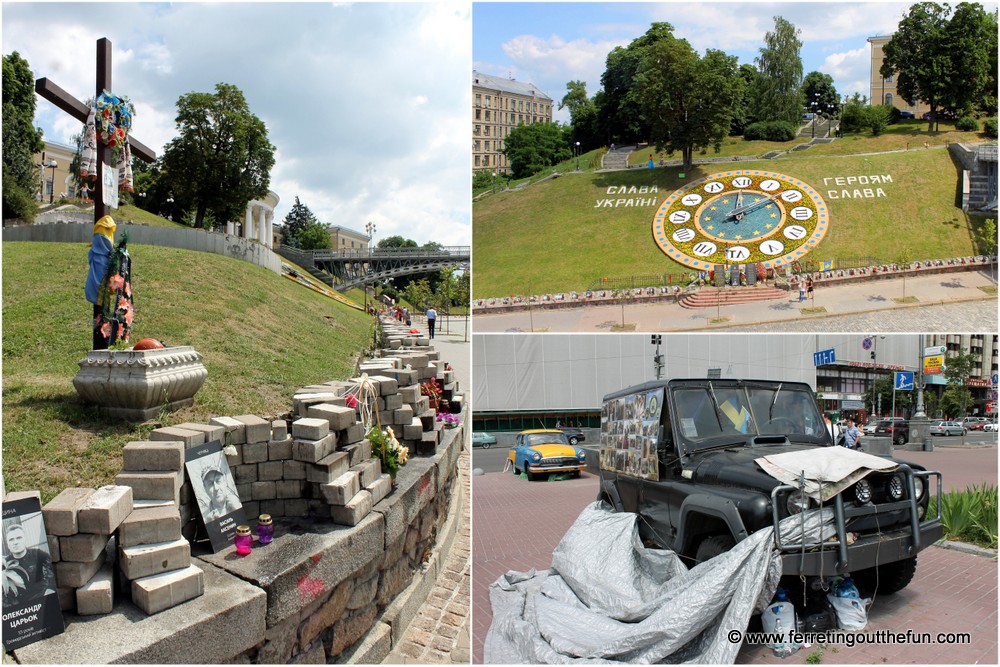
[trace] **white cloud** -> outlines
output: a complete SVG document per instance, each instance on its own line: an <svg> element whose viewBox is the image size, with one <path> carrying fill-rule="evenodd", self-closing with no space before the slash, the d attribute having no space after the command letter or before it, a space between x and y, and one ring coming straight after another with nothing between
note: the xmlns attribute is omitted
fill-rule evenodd
<svg viewBox="0 0 1000 667"><path fill-rule="evenodd" d="M866 45L850 51L830 54L826 57L819 71L831 75L837 83L837 90L841 97L845 95L852 95L857 92L867 97L869 93L870 73L871 63L870 46Z"/></svg>
<svg viewBox="0 0 1000 667"><path fill-rule="evenodd" d="M324 221L361 230L368 220L379 220L379 235L399 234L420 242L467 243L471 239L469 201L469 148L466 134L454 130L468 125L471 48L470 12L468 4L424 3L330 5L317 3L114 4L113 30L107 27L107 5L4 4L3 41L5 53L18 49L38 76L48 76L80 100L93 94L95 40L108 33L114 40L113 92L128 96L136 106L134 135L159 153L173 135L177 98L189 92L212 92L218 82L232 83L244 92L251 111L264 120L277 151L271 187L282 198L275 217L283 220L297 195ZM42 99L35 120L46 129L46 136L66 143L80 128L78 123Z"/></svg>

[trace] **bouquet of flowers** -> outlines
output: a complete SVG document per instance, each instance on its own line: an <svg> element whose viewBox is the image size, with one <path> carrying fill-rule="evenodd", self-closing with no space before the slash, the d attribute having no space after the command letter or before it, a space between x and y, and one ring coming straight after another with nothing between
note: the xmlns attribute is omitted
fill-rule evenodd
<svg viewBox="0 0 1000 667"><path fill-rule="evenodd" d="M94 325L99 327L103 336L109 340L110 345L129 344L133 322L135 317L134 298L131 282L131 258L127 250L128 236L127 230L112 253L107 275L101 287L103 310Z"/></svg>
<svg viewBox="0 0 1000 667"><path fill-rule="evenodd" d="M441 398L442 392L441 388L436 378L421 383L420 388L421 395L428 396L431 400L432 405Z"/></svg>
<svg viewBox="0 0 1000 667"><path fill-rule="evenodd" d="M459 416L454 414L441 412L437 414L436 420L443 423L444 428L455 428L460 424Z"/></svg>
<svg viewBox="0 0 1000 667"><path fill-rule="evenodd" d="M383 430L377 424L373 424L366 435L372 446L372 454L381 461L382 471L388 473L394 480L399 468L407 464L409 449L400 445L391 427L387 427Z"/></svg>

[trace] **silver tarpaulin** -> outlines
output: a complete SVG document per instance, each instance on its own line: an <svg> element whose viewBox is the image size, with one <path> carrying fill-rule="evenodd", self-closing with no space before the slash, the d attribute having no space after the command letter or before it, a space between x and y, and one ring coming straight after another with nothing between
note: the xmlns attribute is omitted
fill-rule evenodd
<svg viewBox="0 0 1000 667"><path fill-rule="evenodd" d="M493 621L485 641L485 663L716 663L732 664L742 644L728 641L730 630L745 630L752 614L763 610L772 598L781 574L780 560L774 548L773 527L757 531L725 553L689 570L675 553L643 547L639 539L635 513L615 513L602 501L587 506L554 551L550 570L506 573L490 586ZM783 539L796 539L804 527L814 540L823 524L832 521L832 511L816 511L784 520L781 525Z"/></svg>

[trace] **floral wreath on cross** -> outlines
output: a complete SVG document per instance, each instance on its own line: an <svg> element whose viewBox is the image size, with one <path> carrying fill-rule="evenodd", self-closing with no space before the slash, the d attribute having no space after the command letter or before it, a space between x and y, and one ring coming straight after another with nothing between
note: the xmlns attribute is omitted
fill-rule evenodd
<svg viewBox="0 0 1000 667"><path fill-rule="evenodd" d="M97 133L102 142L111 148L119 147L125 143L131 129L134 106L127 98L114 95L105 89L95 102L97 112L96 119Z"/></svg>

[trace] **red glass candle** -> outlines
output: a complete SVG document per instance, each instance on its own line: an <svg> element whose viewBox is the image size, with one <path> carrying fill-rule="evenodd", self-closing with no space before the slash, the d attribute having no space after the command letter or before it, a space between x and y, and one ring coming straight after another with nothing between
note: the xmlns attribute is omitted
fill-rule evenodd
<svg viewBox="0 0 1000 667"><path fill-rule="evenodd" d="M257 527L257 534L259 543L263 545L271 542L274 534L274 528L272 519L269 514L261 514L259 517Z"/></svg>
<svg viewBox="0 0 1000 667"><path fill-rule="evenodd" d="M253 538L251 534L249 526L241 525L237 529L234 539L237 554L245 556L251 553Z"/></svg>

